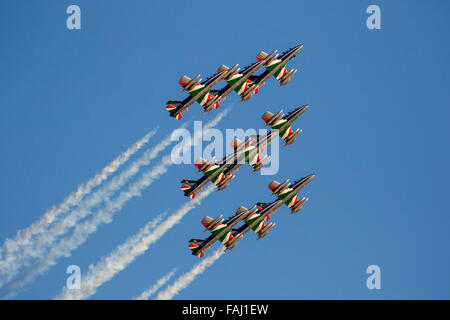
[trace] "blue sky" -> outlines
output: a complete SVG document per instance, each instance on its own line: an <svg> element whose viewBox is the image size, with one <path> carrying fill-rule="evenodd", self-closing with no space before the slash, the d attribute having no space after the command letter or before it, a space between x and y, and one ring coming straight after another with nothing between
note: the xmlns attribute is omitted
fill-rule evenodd
<svg viewBox="0 0 450 320"><path fill-rule="evenodd" d="M17 230L25 228L155 126L161 127L147 147L153 146L181 123L169 117L164 109L166 100L182 98L177 80L184 74L208 76L221 65L250 64L260 50L280 52L302 42L305 48L288 66L300 69L289 84L279 89L275 80L271 78L255 97L241 105L232 93L220 108L233 104L232 111L216 128L262 128L261 115L267 110L288 110L307 103L312 106L295 125L305 130L293 145L280 151L281 170L275 177L252 174L249 166L243 166L227 190L212 194L148 251L98 290L93 299L132 299L174 267L178 267L178 276L199 261L188 252L187 239L204 236L200 222L203 216L231 215L238 207L271 200L267 184L272 180L296 179L313 172L318 176L301 193L311 198L299 215L289 216L285 206L272 219L278 224L262 242L251 233L176 297L182 299L235 299L450 298L449 215L448 191L450 151L448 147L449 125L449 3L444 1L287 1L283 6L257 1L197 2L116 1L10 1L0 4L0 95L1 147L0 241L15 235ZM18 295L19 299L48 299L59 293L66 280L67 265L80 265L82 272L161 212L174 210L187 201L178 187L181 178L198 178L192 164L174 167L115 216L113 223L102 226L85 244ZM82 30L66 29L66 7L72 3L81 7ZM367 30L365 9L371 4L380 5L382 30ZM382 290L367 290L365 269L372 264L380 265ZM193 105L181 121L211 120L215 112L202 116L198 105Z"/></svg>

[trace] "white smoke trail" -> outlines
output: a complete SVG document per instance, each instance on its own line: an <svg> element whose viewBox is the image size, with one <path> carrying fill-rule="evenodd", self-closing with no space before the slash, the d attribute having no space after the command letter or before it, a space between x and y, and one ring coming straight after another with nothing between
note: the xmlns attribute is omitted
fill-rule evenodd
<svg viewBox="0 0 450 320"><path fill-rule="evenodd" d="M148 300L151 295L158 291L161 287L167 283L174 274L176 272L176 268L175 267L172 271L165 275L161 278L153 285L149 288L140 294L138 297L134 298L134 300Z"/></svg>
<svg viewBox="0 0 450 320"><path fill-rule="evenodd" d="M172 285L167 287L164 291L160 292L155 299L158 300L167 300L171 299L195 280L197 276L201 274L218 259L224 254L224 249L221 247L215 251L208 257L204 260L196 264L191 270L184 274L179 277Z"/></svg>
<svg viewBox="0 0 450 320"><path fill-rule="evenodd" d="M50 267L56 264L59 258L63 256L69 257L73 251L86 241L89 235L96 231L99 225L106 223L110 223L115 213L121 210L123 206L132 198L141 195L141 191L150 185L163 174L167 172L168 168L173 164L171 155L167 155L153 168L144 173L138 181L131 185L127 191L123 191L116 199L107 202L105 207L97 212L93 218L76 226L72 235L68 237L61 239L59 243L51 248L47 255L43 256L36 265L30 268L22 278L8 285L9 297L15 296L18 290L29 284L38 276L48 271ZM189 140L182 141L184 143L176 146L179 152L189 146L197 144L202 138L202 134L198 134ZM214 126L229 112L229 107L223 111L218 113L216 117L205 125L202 132Z"/></svg>
<svg viewBox="0 0 450 320"><path fill-rule="evenodd" d="M80 185L76 191L68 195L59 205L52 208L45 212L42 218L25 229L19 230L14 239L6 239L2 249L0 247L0 257L11 254L20 249L21 245L28 242L31 238L31 237L44 231L46 226L50 224L60 215L66 212L73 206L77 205L80 202L84 195L88 194L92 189L99 185L113 173L135 153L145 145L156 132L158 128L155 128L148 133L129 148L118 156L85 184Z"/></svg>
<svg viewBox="0 0 450 320"><path fill-rule="evenodd" d="M94 207L103 202L108 200L110 196L124 185L131 178L136 175L141 167L147 165L172 143L171 139L171 135L169 135L154 147L143 154L139 159L134 162L123 172L118 176L112 179L108 184L91 195L81 203L78 207L57 223L47 232L41 235L34 241L23 246L22 252L10 257L0 265L0 287L5 283L13 278L18 272L20 268L29 266L34 258L42 257L45 253L47 248L54 243L57 238L65 233L82 219L89 215Z"/></svg>
<svg viewBox="0 0 450 320"><path fill-rule="evenodd" d="M118 254L115 250L108 256L103 258L94 266L89 266L89 274L85 276L81 284L81 289L77 290L64 290L56 299L64 299L73 300L86 299L95 293L98 287L108 281L119 272L124 269L140 255L146 252L151 245L158 241L161 237L184 217L187 213L200 204L203 199L213 192L215 186L211 185L203 191L196 198L186 203L172 214L152 231L143 237L131 248L124 254Z"/></svg>
<svg viewBox="0 0 450 320"><path fill-rule="evenodd" d="M25 229L18 231L14 239L6 239L3 249L0 249L2 260L0 260L0 275L7 275L4 279L0 279L0 287L7 281L11 279L17 272L19 268L23 266L23 262L17 262L31 255L29 251L37 242L31 238L44 235L46 238L50 234L46 232L49 225L53 223L59 216L67 212L70 208L79 204L85 195L90 193L92 189L99 185L118 169L122 165L135 153L143 147L156 132L157 128L148 133L134 144L127 150L117 157L86 183L79 186L77 190L66 197L62 203L46 212L42 218ZM38 256L42 252L37 252Z"/></svg>
<svg viewBox="0 0 450 320"><path fill-rule="evenodd" d="M116 256L118 257L123 256L136 245L142 237L143 237L156 227L166 215L166 213L162 213L156 218L147 223L145 226L140 229L138 233L128 238L124 243L120 245L107 256L102 258L96 267L102 267L104 268L110 265L111 258ZM89 274L85 277L89 277L94 267L93 265L89 265ZM58 296L54 299L61 299ZM63 289L65 293L68 289Z"/></svg>

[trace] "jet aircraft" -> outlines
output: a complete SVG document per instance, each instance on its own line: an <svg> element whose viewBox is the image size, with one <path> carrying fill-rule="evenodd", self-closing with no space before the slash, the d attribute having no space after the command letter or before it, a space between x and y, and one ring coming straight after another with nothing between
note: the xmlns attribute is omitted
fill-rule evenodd
<svg viewBox="0 0 450 320"><path fill-rule="evenodd" d="M201 258L208 249L218 240L226 247L225 251L233 249L248 231L253 230L258 236L257 240L264 238L275 225L274 223L265 224L280 206L286 204L291 210L291 214L298 212L309 199L304 197L302 199L298 199L297 193L313 179L316 175L312 174L294 182L291 187L287 180L281 184L274 180L269 184L269 188L273 193L277 195L278 199L268 204L259 202L250 209L243 207L238 208L235 215L226 220L222 219L222 215L215 219L207 216L202 220L202 224L207 228L203 231L209 231L213 234L206 239L189 239L189 247L193 254ZM244 224L238 228L233 227L243 220Z"/></svg>
<svg viewBox="0 0 450 320"><path fill-rule="evenodd" d="M303 43L288 50L282 54L279 58L271 59L269 63L265 65L267 71L264 72L253 81L254 85L250 88L245 93L242 97L242 100L248 100L252 95L257 90L264 85L267 80L270 76L274 76L280 83L279 87L285 85L290 81L292 77L297 71L295 68L287 72L286 67L287 62L289 61L297 55L303 47ZM265 60L269 55L262 50L257 56L257 60Z"/></svg>
<svg viewBox="0 0 450 320"><path fill-rule="evenodd" d="M292 123L310 107L306 105L298 108L289 113L284 119L281 111L274 115L269 112L264 113L263 120L273 129L264 136L257 135L249 137L245 142L235 138L231 144L235 152L223 158L221 162L216 162L214 157L208 161L200 157L193 163L198 169L197 173L201 172L205 175L197 180L183 179L181 189L187 197L193 199L200 190L210 181L216 185L219 191L224 189L228 186L229 182L235 178L234 174L238 171L241 165L246 162L252 166L254 172L259 171L270 158L268 155L261 157L264 148L268 146L279 132L288 146L295 141L297 136L301 133L300 129L293 131L291 127Z"/></svg>
<svg viewBox="0 0 450 320"><path fill-rule="evenodd" d="M202 83L199 75L193 79L192 79L185 75L179 80L179 84L183 87L182 92L188 91L189 97L182 101L170 100L167 103L166 110L169 111L170 115L178 120L181 119L183 113L187 110L190 105L196 101L207 111L218 108L219 104L217 101L219 97L213 93L216 93L210 88L223 79L229 73L233 73L237 66L237 65L227 71L220 72L210 77Z"/></svg>
<svg viewBox="0 0 450 320"><path fill-rule="evenodd" d="M216 74L201 83L200 75L192 79L185 75L178 81L183 88L181 92L188 91L189 97L182 101L170 100L167 103L166 110L170 112L170 116L179 120L190 105L196 101L204 108L203 113L218 108L221 101L225 100L227 95L233 90L237 92L241 98L241 102L250 99L252 95L258 92L259 88L263 86L268 78L273 75L279 81L281 86L288 83L297 70L293 69L287 73L286 67L286 63L294 57L303 48L301 44L286 51L279 58L276 50L270 55L261 50L256 57L258 61L248 66L239 74L238 63L230 69L227 66L223 65L218 69ZM225 78L227 85L220 90L215 90L211 88ZM267 70L258 76L253 74L264 65Z"/></svg>

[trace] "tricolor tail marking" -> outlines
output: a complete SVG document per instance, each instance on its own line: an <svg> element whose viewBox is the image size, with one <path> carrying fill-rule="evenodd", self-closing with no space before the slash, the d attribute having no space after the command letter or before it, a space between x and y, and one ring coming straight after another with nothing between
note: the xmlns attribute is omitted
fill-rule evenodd
<svg viewBox="0 0 450 320"><path fill-rule="evenodd" d="M182 185L180 189L185 193L185 196L192 188L194 184L195 186L196 181L185 179L181 181ZM196 194L194 193L193 193L188 197L191 199L195 198Z"/></svg>
<svg viewBox="0 0 450 320"><path fill-rule="evenodd" d="M171 117L178 109L177 106L174 105L180 105L180 103L176 102L169 101L167 107L166 105L166 110L170 113ZM180 113L179 113L174 116L176 120L178 120L182 118L182 114Z"/></svg>
<svg viewBox="0 0 450 320"><path fill-rule="evenodd" d="M195 253L198 249L200 246L200 245L196 243L201 243L205 240L197 239L192 239L188 241L190 242L189 243L188 248L196 255L200 258L202 258L204 255L204 253L202 252L198 254Z"/></svg>

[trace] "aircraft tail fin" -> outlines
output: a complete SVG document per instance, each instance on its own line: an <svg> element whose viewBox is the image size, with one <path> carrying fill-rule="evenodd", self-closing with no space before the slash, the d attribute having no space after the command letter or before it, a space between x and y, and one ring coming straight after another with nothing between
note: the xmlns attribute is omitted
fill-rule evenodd
<svg viewBox="0 0 450 320"><path fill-rule="evenodd" d="M206 100L204 103L201 103L204 109L204 112L209 112L214 109L217 109L220 105L221 104L217 101L221 98L218 95L219 91L217 90L211 90L207 93Z"/></svg>
<svg viewBox="0 0 450 320"><path fill-rule="evenodd" d="M181 113L177 113L178 110L182 103L181 101L180 101L171 100L167 101L166 109L170 114L171 117L175 117L177 120L181 119L182 115Z"/></svg>
<svg viewBox="0 0 450 320"><path fill-rule="evenodd" d="M205 240L199 239L190 239L188 248L192 251L192 254L196 255L200 258L204 256L204 253L202 252L198 254L196 254L196 252L200 246L204 241Z"/></svg>
<svg viewBox="0 0 450 320"><path fill-rule="evenodd" d="M197 183L197 181L195 180L191 180L185 179L181 181L182 187L181 185L181 190L184 191L186 197L188 195L189 191L193 188L194 188ZM188 196L192 199L197 195L195 193L192 193L192 194Z"/></svg>

